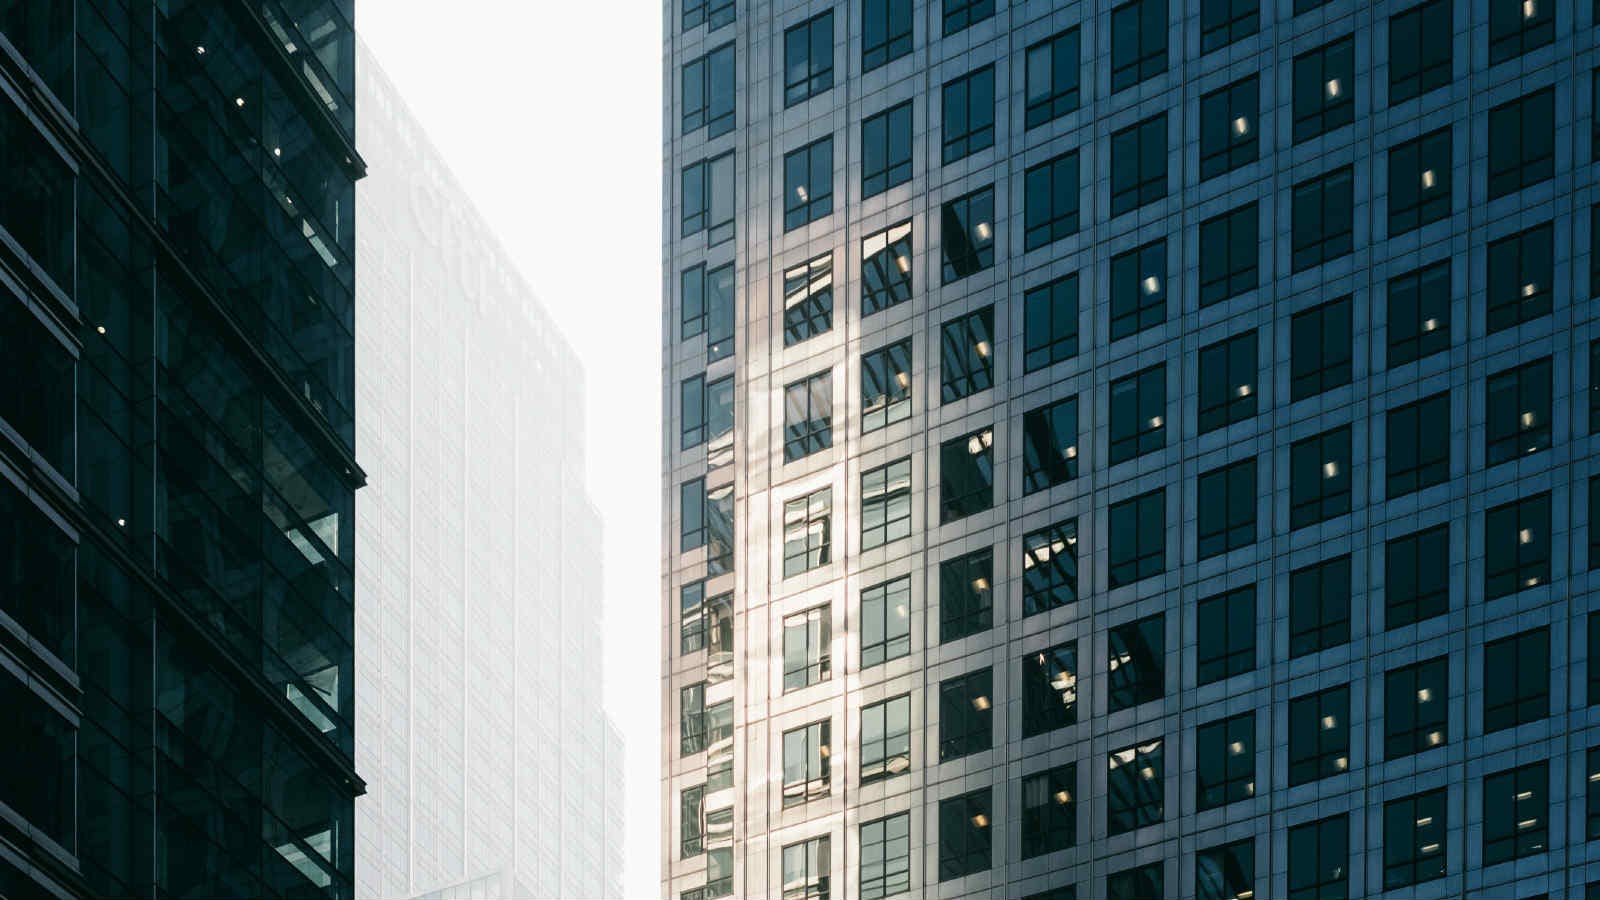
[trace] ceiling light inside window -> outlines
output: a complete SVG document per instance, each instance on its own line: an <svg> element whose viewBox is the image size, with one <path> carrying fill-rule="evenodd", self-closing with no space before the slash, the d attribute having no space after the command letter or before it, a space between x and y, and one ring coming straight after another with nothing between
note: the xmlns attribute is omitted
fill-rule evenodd
<svg viewBox="0 0 1600 900"><path fill-rule="evenodd" d="M1530 411L1526 411L1521 414L1520 421L1523 428L1531 428L1535 423L1535 414Z"/></svg>
<svg viewBox="0 0 1600 900"><path fill-rule="evenodd" d="M236 97L235 102L237 107L242 107L246 104L244 98L240 97Z"/></svg>
<svg viewBox="0 0 1600 900"><path fill-rule="evenodd" d="M1154 295L1159 290L1160 282L1156 276L1152 275L1144 278L1142 283L1144 291L1146 295Z"/></svg>
<svg viewBox="0 0 1600 900"><path fill-rule="evenodd" d="M201 56L205 55L207 51L204 45L197 45L195 49L195 54Z"/></svg>
<svg viewBox="0 0 1600 900"><path fill-rule="evenodd" d="M1524 545L1532 543L1533 538L1533 533L1531 529L1525 528L1519 531L1519 543Z"/></svg>
<svg viewBox="0 0 1600 900"><path fill-rule="evenodd" d="M1436 330L1439 326L1439 321L1435 318L1427 318L1423 324L1423 330L1426 332L1430 332Z"/></svg>
<svg viewBox="0 0 1600 900"><path fill-rule="evenodd" d="M1067 804L1071 799L1069 792L1065 790L1060 790L1055 793L1054 798L1058 804Z"/></svg>
<svg viewBox="0 0 1600 900"><path fill-rule="evenodd" d="M1335 727L1337 723L1335 717L1331 715L1325 715L1322 719L1321 723L1324 730L1330 730Z"/></svg>
<svg viewBox="0 0 1600 900"><path fill-rule="evenodd" d="M973 816L972 821L975 826L979 828L984 828L988 826L989 820L985 814L981 813Z"/></svg>
<svg viewBox="0 0 1600 900"><path fill-rule="evenodd" d="M904 274L909 274L911 264L908 256L902 255L895 256L897 268Z"/></svg>
<svg viewBox="0 0 1600 900"><path fill-rule="evenodd" d="M975 348L980 357L988 358L990 349L988 342L980 340L976 343Z"/></svg>
<svg viewBox="0 0 1600 900"><path fill-rule="evenodd" d="M1537 293L1537 287L1535 283L1530 282L1523 285L1522 290L1522 296L1525 298L1531 298Z"/></svg>
<svg viewBox="0 0 1600 900"><path fill-rule="evenodd" d="M974 708L980 711L986 711L990 709L990 699L986 696L980 695L972 700L972 704Z"/></svg>
<svg viewBox="0 0 1600 900"><path fill-rule="evenodd" d="M1237 395L1242 398L1250 396L1253 390L1252 386L1249 384L1241 384L1236 389Z"/></svg>
<svg viewBox="0 0 1600 900"><path fill-rule="evenodd" d="M1149 421L1149 425L1152 430L1161 428L1163 424L1163 418L1160 416L1154 416Z"/></svg>
<svg viewBox="0 0 1600 900"><path fill-rule="evenodd" d="M978 238L985 241L990 239L992 232L990 224L986 222L978 222L975 228L975 232Z"/></svg>
<svg viewBox="0 0 1600 900"><path fill-rule="evenodd" d="M807 202L808 198L808 194L804 185L795 186L798 199L802 202Z"/></svg>
<svg viewBox="0 0 1600 900"><path fill-rule="evenodd" d="M1423 189L1432 189L1436 183L1436 177L1433 169L1428 169L1423 171L1421 178Z"/></svg>
<svg viewBox="0 0 1600 900"><path fill-rule="evenodd" d="M1070 445L1063 450L1063 456L1068 459L1072 459L1076 457L1078 452L1075 445Z"/></svg>
<svg viewBox="0 0 1600 900"><path fill-rule="evenodd" d="M1234 119L1232 123L1233 130L1236 136L1245 136L1249 131L1249 123L1246 117L1240 116Z"/></svg>
<svg viewBox="0 0 1600 900"><path fill-rule="evenodd" d="M1330 461L1324 463L1323 470L1325 478L1333 478L1338 475L1339 469L1337 462Z"/></svg>
<svg viewBox="0 0 1600 900"><path fill-rule="evenodd" d="M1429 702L1431 699L1431 690L1428 688L1422 688L1418 690L1417 695L1419 702Z"/></svg>
<svg viewBox="0 0 1600 900"><path fill-rule="evenodd" d="M103 325L96 325L96 330L98 333L103 335L107 333L107 328Z"/></svg>
<svg viewBox="0 0 1600 900"><path fill-rule="evenodd" d="M1523 14L1525 19L1530 19L1534 17L1536 13L1536 0L1524 0L1522 7Z"/></svg>
<svg viewBox="0 0 1600 900"><path fill-rule="evenodd" d="M1331 78L1326 83L1326 91L1328 98L1337 98L1341 92L1341 84L1339 78Z"/></svg>

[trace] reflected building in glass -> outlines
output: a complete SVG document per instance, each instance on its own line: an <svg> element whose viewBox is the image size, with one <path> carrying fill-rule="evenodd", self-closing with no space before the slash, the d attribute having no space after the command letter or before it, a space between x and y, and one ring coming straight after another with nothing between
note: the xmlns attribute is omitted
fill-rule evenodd
<svg viewBox="0 0 1600 900"><path fill-rule="evenodd" d="M1600 419L1600 290L1596 14L1589 3L1311 0L810 0L672 0L665 6L663 600L662 892L672 897L1321 898L1367 896L1600 897L1600 609L1594 600L1600 533L1588 524L1600 496L1593 432Z"/></svg>
<svg viewBox="0 0 1600 900"><path fill-rule="evenodd" d="M11 896L353 897L353 800L365 787L354 766L353 495L366 477L355 461L354 184L366 167L355 148L353 3L349 0L255 0L243 2L84 0L80 2L0 2L0 529L0 710L8 721L0 747L0 894Z"/></svg>
<svg viewBox="0 0 1600 900"><path fill-rule="evenodd" d="M362 495L355 526L364 551L355 571L359 730L355 757L369 788L357 805L356 897L614 897L620 895L623 793L621 735L603 711L602 685L594 670L602 658L600 520L586 490L585 380L577 357L372 55L359 51L360 142L374 164L358 195L360 280L355 297L362 330L356 349L357 432L370 483Z"/></svg>

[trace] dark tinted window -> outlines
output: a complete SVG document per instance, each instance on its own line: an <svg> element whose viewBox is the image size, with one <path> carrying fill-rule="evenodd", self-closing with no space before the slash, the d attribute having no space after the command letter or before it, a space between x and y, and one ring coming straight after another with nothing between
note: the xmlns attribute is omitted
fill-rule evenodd
<svg viewBox="0 0 1600 900"><path fill-rule="evenodd" d="M784 35L785 85L785 106L791 106L830 89L833 85L834 39L833 14L830 10L798 25L788 28Z"/></svg>
<svg viewBox="0 0 1600 900"><path fill-rule="evenodd" d="M861 361L862 373L861 377L863 433L868 433L909 418L911 406L912 362L912 350L910 338L879 350L864 354Z"/></svg>
<svg viewBox="0 0 1600 900"><path fill-rule="evenodd" d="M1021 786L1022 812L1022 858L1027 859L1073 846L1076 842L1076 766L1069 764L1023 778Z"/></svg>
<svg viewBox="0 0 1600 900"><path fill-rule="evenodd" d="M1167 27L1168 23L1167 0L1135 0L1113 9L1111 23L1112 45L1112 91L1118 91L1165 71L1167 67Z"/></svg>
<svg viewBox="0 0 1600 900"><path fill-rule="evenodd" d="M940 498L941 522L946 523L991 507L993 503L993 490L992 429L986 429L946 442L941 447L941 488Z"/></svg>
<svg viewBox="0 0 1600 900"><path fill-rule="evenodd" d="M1198 484L1198 558L1203 559L1249 545L1256 540L1256 464L1254 459L1249 459L1199 475Z"/></svg>
<svg viewBox="0 0 1600 900"><path fill-rule="evenodd" d="M862 315L866 316L910 299L912 289L912 224L907 221L867 236L862 243Z"/></svg>
<svg viewBox="0 0 1600 900"><path fill-rule="evenodd" d="M1166 114L1162 113L1113 134L1111 140L1111 215L1116 216L1160 199L1167 194L1167 149Z"/></svg>
<svg viewBox="0 0 1600 900"><path fill-rule="evenodd" d="M1346 37L1295 57L1293 64L1293 141L1298 143L1352 122L1354 109L1354 44L1352 38Z"/></svg>
<svg viewBox="0 0 1600 900"><path fill-rule="evenodd" d="M1208 52L1256 33L1259 29L1260 0L1201 0L1201 52Z"/></svg>
<svg viewBox="0 0 1600 900"><path fill-rule="evenodd" d="M682 17L682 27L685 32L706 23L713 30L734 22L736 13L735 0L683 0Z"/></svg>
<svg viewBox="0 0 1600 900"><path fill-rule="evenodd" d="M1027 534L1023 538L1023 591L1024 617L1063 606L1076 600L1078 595L1077 528L1075 519L1069 519Z"/></svg>
<svg viewBox="0 0 1600 900"><path fill-rule="evenodd" d="M1025 250L1033 250L1077 232L1079 228L1079 160L1077 151L1070 151L1027 170L1025 176L1024 218L1025 226Z"/></svg>
<svg viewBox="0 0 1600 900"><path fill-rule="evenodd" d="M1487 253L1487 328L1491 334L1551 313L1554 262L1553 249L1553 226L1546 224L1490 242Z"/></svg>
<svg viewBox="0 0 1600 900"><path fill-rule="evenodd" d="M1496 64L1552 42L1555 34L1555 4L1546 0L1489 0L1490 27L1489 31L1491 64Z"/></svg>
<svg viewBox="0 0 1600 900"><path fill-rule="evenodd" d="M992 672L986 668L945 681L940 684L939 757L941 762L988 749L992 742Z"/></svg>
<svg viewBox="0 0 1600 900"><path fill-rule="evenodd" d="M1445 482L1449 478L1450 458L1450 426L1449 395L1447 391L1392 410L1388 413L1386 433L1387 497L1393 498Z"/></svg>
<svg viewBox="0 0 1600 900"><path fill-rule="evenodd" d="M1259 124L1258 120L1259 80L1257 76L1251 76L1201 97L1200 105L1200 178L1207 179L1231 171L1256 160L1259 154Z"/></svg>
<svg viewBox="0 0 1600 900"><path fill-rule="evenodd" d="M1202 599L1197 607L1197 682L1202 685L1253 670L1255 666L1256 592L1252 585L1226 593Z"/></svg>
<svg viewBox="0 0 1600 900"><path fill-rule="evenodd" d="M1114 712L1161 698L1165 692L1165 621L1163 613L1112 628L1108 635L1109 656L1108 711Z"/></svg>
<svg viewBox="0 0 1600 900"><path fill-rule="evenodd" d="M1112 382L1110 389L1110 461L1113 465L1162 448L1165 444L1166 370L1162 364Z"/></svg>
<svg viewBox="0 0 1600 900"><path fill-rule="evenodd" d="M1061 484L1077 476L1078 406L1076 398L1067 398L1037 409L1027 411L1023 417L1023 485L1025 495Z"/></svg>
<svg viewBox="0 0 1600 900"><path fill-rule="evenodd" d="M1550 448L1552 442L1552 368L1549 357L1493 374L1486 381L1485 444L1487 460L1490 466Z"/></svg>
<svg viewBox="0 0 1600 900"><path fill-rule="evenodd" d="M1451 274L1448 260L1392 278L1388 284L1388 319L1387 366L1394 367L1448 349L1451 343L1450 332Z"/></svg>
<svg viewBox="0 0 1600 900"><path fill-rule="evenodd" d="M1353 328L1351 299L1348 295L1296 314L1291 321L1291 400L1297 401L1352 382Z"/></svg>
<svg viewBox="0 0 1600 900"><path fill-rule="evenodd" d="M784 270L784 345L789 346L833 329L833 281L832 253L815 258L804 264Z"/></svg>
<svg viewBox="0 0 1600 900"><path fill-rule="evenodd" d="M1550 685L1551 679L1549 631L1544 627L1487 643L1484 648L1484 673L1492 673L1492 677L1486 677L1483 701L1484 733L1488 733L1543 719L1550 714Z"/></svg>
<svg viewBox="0 0 1600 900"><path fill-rule="evenodd" d="M1554 119L1554 88L1547 88L1541 91L1494 108L1489 113L1489 196L1492 200L1552 177L1554 173L1555 124ZM1538 4L1548 9L1552 6L1547 2Z"/></svg>
<svg viewBox="0 0 1600 900"><path fill-rule="evenodd" d="M1385 544L1385 628L1394 628L1412 624L1447 612L1449 608L1449 525L1445 524L1390 540Z"/></svg>
<svg viewBox="0 0 1600 900"><path fill-rule="evenodd" d="M1229 718L1202 725L1196 730L1196 794L1198 811L1208 810L1255 796L1255 719L1252 711Z"/></svg>
<svg viewBox="0 0 1600 900"><path fill-rule="evenodd" d="M832 213L833 165L833 139L829 136L788 154L784 157L784 230L788 231L825 217Z"/></svg>
<svg viewBox="0 0 1600 900"><path fill-rule="evenodd" d="M1077 274L1069 274L1027 291L1024 296L1024 370L1031 372L1076 356L1079 349L1079 280Z"/></svg>
<svg viewBox="0 0 1600 900"><path fill-rule="evenodd" d="M1551 571L1550 558L1551 534L1550 493L1546 492L1489 509L1485 517L1485 599L1492 600L1549 582Z"/></svg>
<svg viewBox="0 0 1600 900"><path fill-rule="evenodd" d="M862 197L871 197L893 187L910 181L912 173L912 101L907 101L864 120L862 126Z"/></svg>
<svg viewBox="0 0 1600 900"><path fill-rule="evenodd" d="M1482 855L1485 866L1544 852L1549 847L1549 786L1548 763L1542 761L1486 776L1483 785L1483 808Z"/></svg>
<svg viewBox="0 0 1600 900"><path fill-rule="evenodd" d="M1289 900L1346 900L1349 896L1349 825L1347 816L1341 815L1290 828L1288 832L1288 872Z"/></svg>
<svg viewBox="0 0 1600 900"><path fill-rule="evenodd" d="M1109 541L1109 586L1115 588L1160 573L1165 569L1164 489L1158 490L1112 505L1109 511L1110 532Z"/></svg>
<svg viewBox="0 0 1600 900"><path fill-rule="evenodd" d="M993 307L989 306L946 322L941 329L941 401L948 403L987 389L993 385L994 319Z"/></svg>
<svg viewBox="0 0 1600 900"><path fill-rule="evenodd" d="M989 629L993 624L993 553L991 548L985 548L942 562L940 566L940 642L948 642Z"/></svg>
<svg viewBox="0 0 1600 900"><path fill-rule="evenodd" d="M992 866L991 790L987 787L958 797L941 800L939 804L939 880L943 881L987 870Z"/></svg>
<svg viewBox="0 0 1600 900"><path fill-rule="evenodd" d="M1392 236L1447 218L1451 210L1452 137L1448 126L1390 149L1389 157L1388 233Z"/></svg>
<svg viewBox="0 0 1600 900"><path fill-rule="evenodd" d="M1257 204L1252 203L1201 223L1199 239L1200 250L1199 273L1201 307L1207 306L1253 289L1258 285L1258 219Z"/></svg>
<svg viewBox="0 0 1600 900"><path fill-rule="evenodd" d="M865 783L905 773L910 769L910 695L903 695L879 703L863 706L861 712L861 781Z"/></svg>
<svg viewBox="0 0 1600 900"><path fill-rule="evenodd" d="M863 0L862 29L862 71L870 71L911 52L913 37L913 25L912 0Z"/></svg>
<svg viewBox="0 0 1600 900"><path fill-rule="evenodd" d="M941 216L942 228L943 283L948 284L992 266L994 261L994 194L991 186L944 203Z"/></svg>
<svg viewBox="0 0 1600 900"><path fill-rule="evenodd" d="M1033 128L1078 108L1080 104L1080 28L1073 27L1028 48L1026 52L1026 128Z"/></svg>
<svg viewBox="0 0 1600 900"><path fill-rule="evenodd" d="M1254 873L1254 843L1251 838L1222 846L1199 851L1196 855L1195 866L1196 889L1198 900L1234 900L1239 896L1249 897L1253 895Z"/></svg>
<svg viewBox="0 0 1600 900"><path fill-rule="evenodd" d="M1290 657L1296 657L1320 651L1348 642L1350 637L1351 571L1351 556L1345 555L1295 570L1290 574Z"/></svg>
<svg viewBox="0 0 1600 900"><path fill-rule="evenodd" d="M1107 900L1145 900L1164 896L1164 874L1163 865L1158 862L1141 866L1137 868L1115 872L1107 876Z"/></svg>
<svg viewBox="0 0 1600 900"><path fill-rule="evenodd" d="M1388 102L1392 105L1444 86L1452 81L1452 41L1454 35L1451 0L1431 0L1390 18L1389 48L1390 89Z"/></svg>
<svg viewBox="0 0 1600 900"><path fill-rule="evenodd" d="M1199 433L1204 433L1252 418L1257 414L1258 353L1256 331L1250 331L1202 348L1199 354L1199 380L1198 421Z"/></svg>
<svg viewBox="0 0 1600 900"><path fill-rule="evenodd" d="M1109 326L1111 339L1116 340L1162 323L1166 317L1167 250L1164 238L1112 257L1110 267L1110 293L1111 315Z"/></svg>
<svg viewBox="0 0 1600 900"><path fill-rule="evenodd" d="M1163 741L1157 740L1147 743L1130 746L1110 753L1107 786L1108 837L1162 821L1164 814L1164 784ZM1131 897L1161 896L1157 894L1126 894Z"/></svg>
<svg viewBox="0 0 1600 900"><path fill-rule="evenodd" d="M1385 760L1393 760L1441 746L1448 742L1448 657L1440 657L1389 671L1384 676L1384 732Z"/></svg>
<svg viewBox="0 0 1600 900"><path fill-rule="evenodd" d="M1415 884L1441 877L1445 874L1446 856L1443 847L1448 829L1446 793L1442 788L1385 803L1383 813L1384 889L1389 889Z"/></svg>
<svg viewBox="0 0 1600 900"><path fill-rule="evenodd" d="M1021 659L1022 678L1023 736L1029 737L1071 725L1077 721L1077 676L1078 668L1076 642L1069 641L1025 656Z"/></svg>
<svg viewBox="0 0 1600 900"><path fill-rule="evenodd" d="M1341 686L1291 700L1289 706L1288 776L1290 786L1297 785L1347 772L1350 766L1350 707L1348 686Z"/></svg>
<svg viewBox="0 0 1600 900"><path fill-rule="evenodd" d="M993 145L995 118L995 86L993 66L987 66L944 84L942 92L943 102L943 143L942 160L947 164Z"/></svg>
<svg viewBox="0 0 1600 900"><path fill-rule="evenodd" d="M1294 186L1292 194L1291 257L1293 271L1298 272L1350 253L1353 248L1353 179L1351 167L1346 167Z"/></svg>
<svg viewBox="0 0 1600 900"><path fill-rule="evenodd" d="M707 137L717 137L732 130L735 123L736 78L735 71L735 45L730 42L684 65L682 72L682 133L687 135L702 127L707 127Z"/></svg>
<svg viewBox="0 0 1600 900"><path fill-rule="evenodd" d="M943 0L943 35L949 36L977 22L993 16L995 9L995 0Z"/></svg>
<svg viewBox="0 0 1600 900"><path fill-rule="evenodd" d="M1347 513L1351 510L1351 429L1347 426L1293 443L1290 455L1290 516L1292 528L1299 528Z"/></svg>

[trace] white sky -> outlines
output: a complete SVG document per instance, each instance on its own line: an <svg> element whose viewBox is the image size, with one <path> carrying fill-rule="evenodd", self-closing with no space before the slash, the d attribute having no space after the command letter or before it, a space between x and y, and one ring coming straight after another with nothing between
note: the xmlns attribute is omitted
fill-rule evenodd
<svg viewBox="0 0 1600 900"><path fill-rule="evenodd" d="M551 0L357 0L356 27L583 360L588 382L588 487L605 520L605 701L627 742L625 884L628 898L659 895L659 626L660 316L661 4L647 0L557 2Z"/></svg>

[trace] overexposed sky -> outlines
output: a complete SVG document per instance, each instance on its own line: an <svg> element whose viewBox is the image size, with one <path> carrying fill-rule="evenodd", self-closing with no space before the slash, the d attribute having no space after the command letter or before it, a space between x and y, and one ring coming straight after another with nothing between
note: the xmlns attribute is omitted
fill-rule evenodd
<svg viewBox="0 0 1600 900"><path fill-rule="evenodd" d="M661 5L647 0L557 2L553 0L357 0L356 27L583 361L588 382L588 488L604 519L605 697L626 741L626 896L655 897L659 892L659 627L660 313Z"/></svg>

